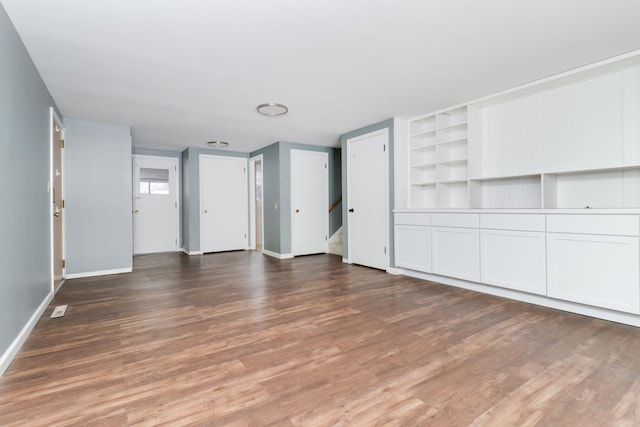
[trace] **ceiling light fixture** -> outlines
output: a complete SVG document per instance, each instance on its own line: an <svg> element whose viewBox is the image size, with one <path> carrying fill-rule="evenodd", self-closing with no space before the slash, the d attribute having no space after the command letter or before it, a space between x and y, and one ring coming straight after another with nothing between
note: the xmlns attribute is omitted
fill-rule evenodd
<svg viewBox="0 0 640 427"><path fill-rule="evenodd" d="M288 107L285 105L277 103L266 103L264 104L258 105L257 110L260 114L271 116L277 116L286 114L288 111Z"/></svg>
<svg viewBox="0 0 640 427"><path fill-rule="evenodd" d="M229 146L229 143L224 141L210 141L206 143L209 147L216 148L224 148Z"/></svg>

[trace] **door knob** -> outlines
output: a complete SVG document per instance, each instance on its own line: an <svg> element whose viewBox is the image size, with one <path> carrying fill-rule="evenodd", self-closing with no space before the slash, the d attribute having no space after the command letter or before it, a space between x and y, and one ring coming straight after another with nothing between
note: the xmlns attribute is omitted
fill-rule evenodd
<svg viewBox="0 0 640 427"><path fill-rule="evenodd" d="M208 212L208 210L206 209L203 211L206 215Z"/></svg>
<svg viewBox="0 0 640 427"><path fill-rule="evenodd" d="M301 211L298 209L296 209L295 212L298 213Z"/></svg>
<svg viewBox="0 0 640 427"><path fill-rule="evenodd" d="M136 209L135 211L134 209L134 214L140 213L138 212L140 211Z"/></svg>
<svg viewBox="0 0 640 427"><path fill-rule="evenodd" d="M352 208L348 209L348 211L349 212L353 213L355 211L353 210L355 209Z"/></svg>

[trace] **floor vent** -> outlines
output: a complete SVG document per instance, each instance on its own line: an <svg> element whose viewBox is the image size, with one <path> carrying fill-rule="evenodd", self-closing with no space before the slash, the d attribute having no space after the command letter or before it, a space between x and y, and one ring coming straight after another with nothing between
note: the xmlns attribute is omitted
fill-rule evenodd
<svg viewBox="0 0 640 427"><path fill-rule="evenodd" d="M65 314L68 307L68 305L61 305L55 307L51 315L51 318L56 318L63 317Z"/></svg>

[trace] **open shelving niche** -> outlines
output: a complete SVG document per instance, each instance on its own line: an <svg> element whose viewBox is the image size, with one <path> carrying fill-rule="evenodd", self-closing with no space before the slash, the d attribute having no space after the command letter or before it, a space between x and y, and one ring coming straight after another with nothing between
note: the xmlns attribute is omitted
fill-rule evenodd
<svg viewBox="0 0 640 427"><path fill-rule="evenodd" d="M409 208L535 209L575 209L592 208L613 209L640 208L640 53L636 52L595 65L558 75L464 105L435 113L409 121L410 145Z"/></svg>
<svg viewBox="0 0 640 427"><path fill-rule="evenodd" d="M409 122L410 148L410 195L412 207L458 207L463 208L468 206L468 106L463 106L432 114Z"/></svg>

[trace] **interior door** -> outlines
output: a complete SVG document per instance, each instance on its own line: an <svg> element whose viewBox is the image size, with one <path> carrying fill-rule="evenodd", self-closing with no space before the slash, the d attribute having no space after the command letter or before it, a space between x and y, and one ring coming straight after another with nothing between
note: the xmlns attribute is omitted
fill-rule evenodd
<svg viewBox="0 0 640 427"><path fill-rule="evenodd" d="M63 182L62 165L63 148L62 129L61 124L52 111L51 115L52 137L52 187L53 219L53 285L55 290L61 283L63 278L64 272L63 241L63 219L64 205L62 189Z"/></svg>
<svg viewBox="0 0 640 427"><path fill-rule="evenodd" d="M201 248L203 253L212 252L248 249L249 201L247 168L248 164L246 158L220 156L200 155L200 166Z"/></svg>
<svg viewBox="0 0 640 427"><path fill-rule="evenodd" d="M291 179L292 231L292 249L293 255L301 255L321 253L327 253L328 229L328 154L324 152L319 152L299 150L291 150Z"/></svg>
<svg viewBox="0 0 640 427"><path fill-rule="evenodd" d="M133 250L134 254L143 254L165 252L174 252L178 250L178 231L179 227L178 204L178 176L177 171L178 159L169 157L134 155L133 160Z"/></svg>
<svg viewBox="0 0 640 427"><path fill-rule="evenodd" d="M348 172L348 260L353 263L386 270L389 266L388 243L388 151L388 129L347 140Z"/></svg>

